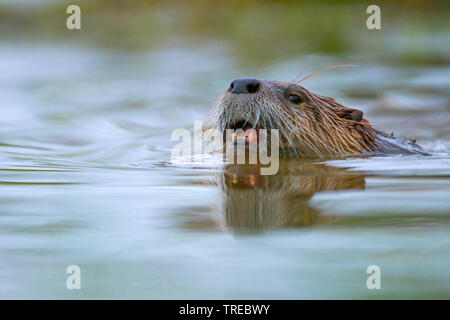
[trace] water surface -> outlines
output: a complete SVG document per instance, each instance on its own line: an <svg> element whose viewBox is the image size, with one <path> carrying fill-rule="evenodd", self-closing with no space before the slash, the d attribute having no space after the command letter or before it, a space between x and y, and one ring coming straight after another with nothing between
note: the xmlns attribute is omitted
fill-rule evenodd
<svg viewBox="0 0 450 320"><path fill-rule="evenodd" d="M282 59L268 59L254 55L237 57L234 45L205 37L200 41L169 42L147 50L120 50L55 40L41 41L4 40L0 45L0 265L0 298L145 298L168 299L259 298L280 299L305 298L450 298L450 199L449 110L450 65L446 63L449 51L432 45L429 55L444 57L442 63L403 64L381 59L370 59L322 53L289 55ZM322 67L345 62L359 66L339 71L331 71L302 84L314 92L335 97L347 105L361 109L377 127L400 136L415 138L432 156L353 157L342 159L281 161L279 175L268 177L260 176L254 167L170 164L171 132L177 128L193 128L193 121L205 118L211 104L233 79L244 75L286 81L293 79L304 68L311 72ZM66 290L66 266L78 264L82 271L82 290ZM366 267L377 264L382 269L382 290L367 290ZM392 52L403 54L408 46L394 41ZM385 35L387 44L397 36Z"/></svg>

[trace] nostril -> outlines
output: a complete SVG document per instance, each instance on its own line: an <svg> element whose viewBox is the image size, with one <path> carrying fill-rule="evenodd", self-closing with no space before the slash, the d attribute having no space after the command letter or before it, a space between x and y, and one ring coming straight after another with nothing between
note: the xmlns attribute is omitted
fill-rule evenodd
<svg viewBox="0 0 450 320"><path fill-rule="evenodd" d="M256 79L244 78L239 78L230 83L229 92L233 94L253 94L257 92L260 88L260 83L261 82Z"/></svg>
<svg viewBox="0 0 450 320"><path fill-rule="evenodd" d="M259 89L259 83L250 83L247 85L247 89L248 93L256 93Z"/></svg>

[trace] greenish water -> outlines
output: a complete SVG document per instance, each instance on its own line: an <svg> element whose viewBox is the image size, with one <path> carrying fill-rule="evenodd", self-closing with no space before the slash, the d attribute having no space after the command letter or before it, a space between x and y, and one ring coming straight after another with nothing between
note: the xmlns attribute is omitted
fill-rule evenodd
<svg viewBox="0 0 450 320"><path fill-rule="evenodd" d="M75 41L34 29L26 36L10 36L0 44L0 298L152 298L156 299L273 298L450 298L450 182L449 127L450 47L442 40L449 27L436 18L434 36L423 31L433 25L433 14L406 19L395 28L406 32L388 32L395 24L386 19L386 30L374 35L345 26L335 32L352 35L337 51L323 46L332 27L322 26L323 41L311 40L306 47L292 44L298 33L287 34L282 47L271 46L266 52L259 51L263 38L253 37L246 48L245 36L229 26L253 30L242 22L251 15L264 16L272 11L265 7L258 11L244 10L235 22L208 31L205 20L190 20L189 36L161 27L148 33L152 42L158 30L172 36L152 46L143 38L116 34L117 39L128 39L133 47L93 45L105 29L81 36ZM310 73L324 66L346 63L355 64L359 67L330 71L303 83L306 88L360 109L380 129L417 140L432 156L394 156L320 160L291 160L281 162L279 175L261 178L252 167L226 167L216 164L171 164L171 132L177 128L192 128L194 120L204 119L215 98L236 78L243 75L285 81L293 79L304 67ZM82 269L82 290L66 289L66 267L75 264ZM366 267L377 264L382 271L381 290L366 289ZM283 7L273 13L278 22L294 13ZM288 24L266 37L280 40L279 33L289 29ZM357 16L350 6L344 6L339 15ZM121 27L129 33L131 24L127 19ZM408 23L422 27L405 28ZM166 7L157 12L171 12Z"/></svg>

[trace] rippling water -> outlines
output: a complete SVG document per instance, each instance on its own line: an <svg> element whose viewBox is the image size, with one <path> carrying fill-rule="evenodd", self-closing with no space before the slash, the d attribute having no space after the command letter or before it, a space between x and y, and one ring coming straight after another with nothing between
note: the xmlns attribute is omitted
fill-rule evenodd
<svg viewBox="0 0 450 320"><path fill-rule="evenodd" d="M0 220L0 298L450 298L450 292L450 205L449 106L450 66L410 67L379 63L362 63L356 68L329 72L303 84L314 92L334 97L350 106L361 108L377 127L404 137L416 138L433 156L396 156L356 158L322 161L282 161L279 175L262 178L253 167L170 165L171 133L174 128L192 128L193 121L204 118L216 96L226 88L231 80L242 75L289 81L306 65L312 71L339 61L329 56L316 55L269 64L259 71L246 70L229 56L227 47L213 43L196 47L169 45L144 53L132 53L61 44L32 44L11 41L0 44ZM66 290L66 266L78 264L82 271L82 290ZM370 265L380 265L382 272L382 290L368 290L366 268Z"/></svg>

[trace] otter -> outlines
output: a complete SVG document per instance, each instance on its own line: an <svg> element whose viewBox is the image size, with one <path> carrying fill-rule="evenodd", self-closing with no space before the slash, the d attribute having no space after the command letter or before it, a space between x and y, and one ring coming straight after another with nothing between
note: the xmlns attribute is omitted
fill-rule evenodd
<svg viewBox="0 0 450 320"><path fill-rule="evenodd" d="M280 154L293 155L304 158L318 158L364 154L415 154L428 155L414 140L397 138L373 127L360 110L348 107L329 97L313 93L296 83L265 80L259 80L251 78L240 78L233 81L225 92L220 95L212 109L210 115L208 128L215 127L225 134L226 129L242 129L244 139L250 140L252 136L247 132L263 129L279 129L279 138Z"/></svg>

